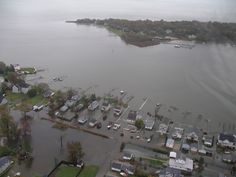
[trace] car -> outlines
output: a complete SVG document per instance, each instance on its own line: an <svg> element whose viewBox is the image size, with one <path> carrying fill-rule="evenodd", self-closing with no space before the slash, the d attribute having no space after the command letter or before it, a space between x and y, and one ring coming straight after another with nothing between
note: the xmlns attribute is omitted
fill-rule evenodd
<svg viewBox="0 0 236 177"><path fill-rule="evenodd" d="M113 109L113 113L114 115L119 117L122 113L123 111L121 107L116 107Z"/></svg>
<svg viewBox="0 0 236 177"><path fill-rule="evenodd" d="M59 118L62 118L62 114L58 111L57 112L56 111L54 115Z"/></svg>
<svg viewBox="0 0 236 177"><path fill-rule="evenodd" d="M91 119L89 122L89 126L91 127L95 127L97 123L98 123L96 119Z"/></svg>
<svg viewBox="0 0 236 177"><path fill-rule="evenodd" d="M122 172L120 172L120 175L124 177L127 177L128 175L126 173Z"/></svg>
<svg viewBox="0 0 236 177"><path fill-rule="evenodd" d="M113 126L113 130L116 130L120 128L120 124L114 124Z"/></svg>
<svg viewBox="0 0 236 177"><path fill-rule="evenodd" d="M33 111L39 111L43 109L44 107L43 103L42 105L34 105L33 107Z"/></svg>
<svg viewBox="0 0 236 177"><path fill-rule="evenodd" d="M107 126L107 129L109 129L113 126L113 122L109 122Z"/></svg>
<svg viewBox="0 0 236 177"><path fill-rule="evenodd" d="M79 118L78 119L78 123L81 124L85 124L88 120L88 118L84 116Z"/></svg>
<svg viewBox="0 0 236 177"><path fill-rule="evenodd" d="M96 125L98 130L99 129L102 127L102 123L100 122L99 121Z"/></svg>
<svg viewBox="0 0 236 177"><path fill-rule="evenodd" d="M84 166L84 162L82 160L78 160L76 165L77 167L82 168Z"/></svg>

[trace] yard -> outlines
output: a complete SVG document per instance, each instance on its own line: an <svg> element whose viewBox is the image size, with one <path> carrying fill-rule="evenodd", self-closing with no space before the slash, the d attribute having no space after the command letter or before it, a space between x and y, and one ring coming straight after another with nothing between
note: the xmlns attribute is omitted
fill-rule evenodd
<svg viewBox="0 0 236 177"><path fill-rule="evenodd" d="M55 177L76 177L79 172L80 172L80 168L72 166L63 165L61 166L60 166L55 175Z"/></svg>
<svg viewBox="0 0 236 177"><path fill-rule="evenodd" d="M99 169L99 167L97 166L91 165L89 166L85 166L83 170L80 174L79 177L95 177Z"/></svg>
<svg viewBox="0 0 236 177"><path fill-rule="evenodd" d="M34 97L30 98L26 95L21 93L17 93L7 92L6 95L6 99L13 105L17 105L17 108L21 109L21 105L27 105L28 107L32 107L34 105L39 104L43 104L47 103L47 98L46 100L43 96L39 95L38 95Z"/></svg>

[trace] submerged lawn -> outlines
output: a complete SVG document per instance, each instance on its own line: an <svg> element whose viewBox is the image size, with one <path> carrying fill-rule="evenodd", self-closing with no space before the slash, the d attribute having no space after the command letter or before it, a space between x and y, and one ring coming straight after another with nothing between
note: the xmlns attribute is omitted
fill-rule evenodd
<svg viewBox="0 0 236 177"><path fill-rule="evenodd" d="M59 167L59 168L55 176L56 177L77 177L75 176L79 173L80 169L81 168L69 166L63 166Z"/></svg>
<svg viewBox="0 0 236 177"><path fill-rule="evenodd" d="M81 173L80 173L79 177L96 177L97 171L98 173L99 167L97 166L92 165L90 166L85 166Z"/></svg>

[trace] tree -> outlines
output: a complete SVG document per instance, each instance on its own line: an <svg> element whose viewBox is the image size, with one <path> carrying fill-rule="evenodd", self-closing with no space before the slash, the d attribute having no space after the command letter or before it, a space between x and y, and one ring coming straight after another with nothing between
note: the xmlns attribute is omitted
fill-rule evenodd
<svg viewBox="0 0 236 177"><path fill-rule="evenodd" d="M82 152L82 147L80 143L81 142L72 142L74 141L71 142L67 144L68 156L69 161L73 162L71 163L76 163L78 159L81 159L84 155L83 150Z"/></svg>
<svg viewBox="0 0 236 177"><path fill-rule="evenodd" d="M7 75L7 77L6 77L8 81L14 84L16 84L18 80L18 75L14 72L8 72Z"/></svg>
<svg viewBox="0 0 236 177"><path fill-rule="evenodd" d="M200 157L199 162L199 169L201 172L204 168L204 158L202 157Z"/></svg>
<svg viewBox="0 0 236 177"><path fill-rule="evenodd" d="M135 126L138 128L136 129L140 129L144 127L144 123L142 119L139 119L135 121Z"/></svg>
<svg viewBox="0 0 236 177"><path fill-rule="evenodd" d="M65 95L62 91L58 90L55 94L55 96L54 97L57 104L58 105L60 106L64 104L65 100Z"/></svg>
<svg viewBox="0 0 236 177"><path fill-rule="evenodd" d="M17 127L16 123L12 120L12 118L9 113L9 111L7 107L6 107L2 110L1 114L0 125L0 130L3 136L6 136L8 140L15 140L17 138L18 134Z"/></svg>
<svg viewBox="0 0 236 177"><path fill-rule="evenodd" d="M27 95L31 98L36 96L37 94L37 89L35 88L30 89L27 93Z"/></svg>
<svg viewBox="0 0 236 177"><path fill-rule="evenodd" d="M4 74L6 70L6 64L5 63L0 61L0 74Z"/></svg>

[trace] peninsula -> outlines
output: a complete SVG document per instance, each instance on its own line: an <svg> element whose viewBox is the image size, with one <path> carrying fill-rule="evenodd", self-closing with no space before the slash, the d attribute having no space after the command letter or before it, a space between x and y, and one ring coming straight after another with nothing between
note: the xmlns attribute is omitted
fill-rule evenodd
<svg viewBox="0 0 236 177"><path fill-rule="evenodd" d="M79 19L75 21L66 21L69 23L83 24L90 25L95 25L104 27L110 31L116 34L125 42L129 44L141 47L151 46L160 44L162 42L166 42L174 40L178 40L193 41L199 43L228 43L232 45L236 45L236 23L207 22L191 21L175 21L171 22L162 20L158 21L144 20L138 20L134 21L121 19L103 19L105 20L97 19L90 19L87 18L83 19Z"/></svg>

